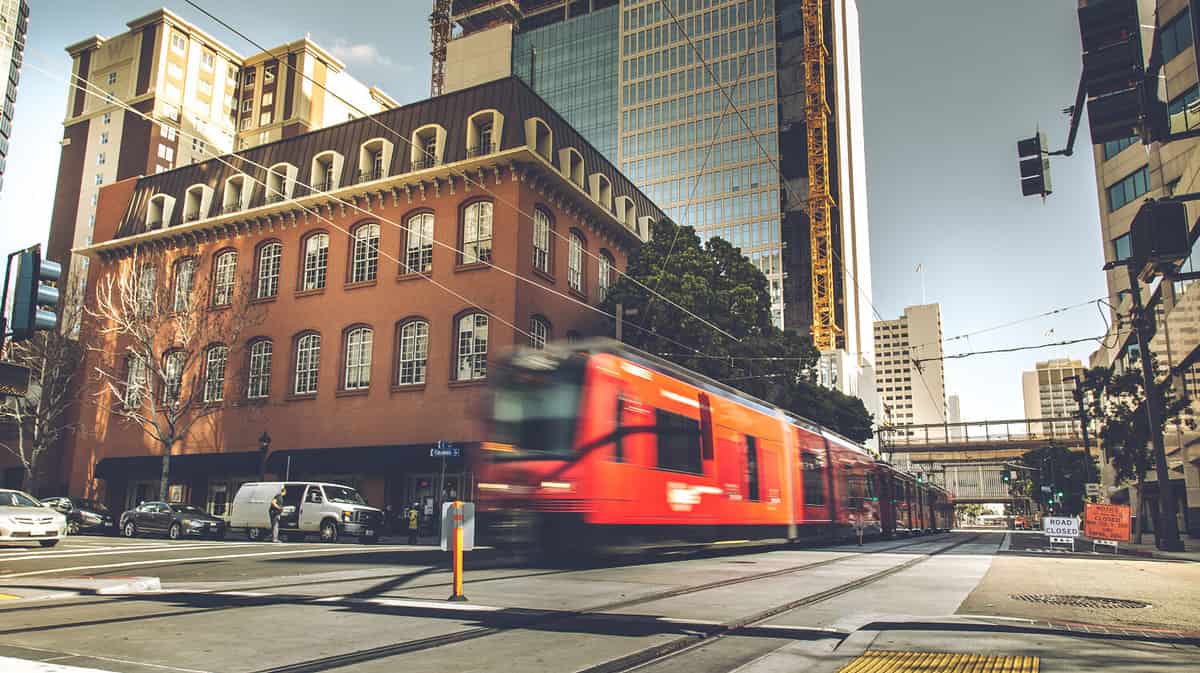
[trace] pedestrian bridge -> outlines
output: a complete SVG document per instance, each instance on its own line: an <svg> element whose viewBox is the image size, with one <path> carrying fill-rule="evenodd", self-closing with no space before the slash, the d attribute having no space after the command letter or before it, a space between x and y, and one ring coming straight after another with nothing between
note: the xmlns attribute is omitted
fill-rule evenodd
<svg viewBox="0 0 1200 673"><path fill-rule="evenodd" d="M880 451L898 466L923 475L931 482L945 487L959 503L1016 503L1002 477L1007 466L1028 451L1056 443L1072 450L1082 450L1083 444L1078 418L1019 419L886 427L878 431Z"/></svg>

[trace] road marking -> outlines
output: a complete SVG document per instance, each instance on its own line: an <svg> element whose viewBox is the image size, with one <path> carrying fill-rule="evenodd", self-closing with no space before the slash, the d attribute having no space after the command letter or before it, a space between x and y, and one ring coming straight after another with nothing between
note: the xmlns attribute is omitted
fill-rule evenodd
<svg viewBox="0 0 1200 673"><path fill-rule="evenodd" d="M351 598L347 596L333 596L315 600L314 603L342 603L375 605L389 607L413 607L455 611L493 612L505 609L499 607L465 603L456 603L441 601L430 601L407 599L391 599L385 598L363 599Z"/></svg>
<svg viewBox="0 0 1200 673"><path fill-rule="evenodd" d="M204 561L225 560L259 557L291 555L314 552L311 548L296 549L242 554L230 554L164 559L157 559L116 563L68 567L15 573L0 574L0 580L57 573L68 573L81 571L152 565L163 565L184 564ZM367 554L394 551L396 547L374 547L355 549L324 546L320 555L337 553L348 554Z"/></svg>
<svg viewBox="0 0 1200 673"><path fill-rule="evenodd" d="M108 670L97 669L50 663L46 661L36 661L0 656L0 670L13 673L113 673ZM47 650L22 646L22 649L44 652L51 652L61 655L52 659L56 660L67 658L81 657L102 661L175 671L180 671L184 673L210 673L197 669L190 669L109 657L87 654L81 654Z"/></svg>
<svg viewBox="0 0 1200 673"><path fill-rule="evenodd" d="M23 555L0 556L0 562L39 559L49 559L72 558L95 556L115 556L128 554L145 553L161 551L185 551L199 549L211 548L215 545L176 544L178 545L161 545L148 547L126 548L113 548L113 551L68 551L47 554L31 553ZM262 546L262 543L229 543L223 547L231 547Z"/></svg>

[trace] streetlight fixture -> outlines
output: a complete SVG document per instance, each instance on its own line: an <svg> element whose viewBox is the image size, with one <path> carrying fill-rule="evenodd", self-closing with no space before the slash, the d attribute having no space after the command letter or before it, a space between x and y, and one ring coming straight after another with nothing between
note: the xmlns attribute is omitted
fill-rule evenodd
<svg viewBox="0 0 1200 673"><path fill-rule="evenodd" d="M258 440L261 454L260 461L260 481L266 481L266 474L267 458L269 454L269 449L272 439L265 429Z"/></svg>

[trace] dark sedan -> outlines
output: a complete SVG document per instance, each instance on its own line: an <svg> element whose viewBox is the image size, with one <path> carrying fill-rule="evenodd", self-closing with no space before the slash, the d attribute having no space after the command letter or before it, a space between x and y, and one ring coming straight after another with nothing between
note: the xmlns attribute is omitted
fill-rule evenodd
<svg viewBox="0 0 1200 673"><path fill-rule="evenodd" d="M205 537L222 540L225 536L226 524L222 519L211 515L196 507L191 505L153 501L141 503L137 508L123 513L121 519L121 531L125 537L135 537L142 534L164 534L173 540L185 537Z"/></svg>
<svg viewBox="0 0 1200 673"><path fill-rule="evenodd" d="M41 499L43 504L64 514L67 518L68 534L73 535L82 532L90 532L104 534L116 534L118 530L115 519L109 509L103 504L93 500L66 496Z"/></svg>

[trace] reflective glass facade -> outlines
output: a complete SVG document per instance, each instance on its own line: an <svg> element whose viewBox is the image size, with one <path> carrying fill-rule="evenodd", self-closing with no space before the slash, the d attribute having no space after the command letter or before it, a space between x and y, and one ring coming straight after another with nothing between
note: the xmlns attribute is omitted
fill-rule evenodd
<svg viewBox="0 0 1200 673"><path fill-rule="evenodd" d="M617 148L619 40L619 7L613 6L539 28L515 34L513 39L512 64L513 72L525 81L611 162L618 163Z"/></svg>
<svg viewBox="0 0 1200 673"><path fill-rule="evenodd" d="M624 0L621 7L620 118L620 168L677 222L694 227L703 238L720 236L740 248L768 277L775 323L783 328L783 269L778 171L771 161L779 162L774 3L770 0L670 0L671 9L708 64L707 68L662 3L657 0ZM722 85L729 92L737 112L721 92Z"/></svg>

